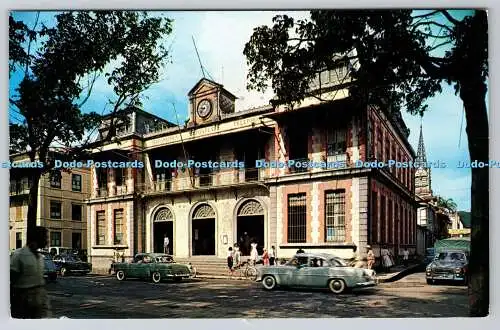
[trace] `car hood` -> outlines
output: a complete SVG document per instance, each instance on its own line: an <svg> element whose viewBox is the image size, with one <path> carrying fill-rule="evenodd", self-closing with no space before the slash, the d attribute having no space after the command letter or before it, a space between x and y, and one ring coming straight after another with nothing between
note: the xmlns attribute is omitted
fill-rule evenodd
<svg viewBox="0 0 500 330"><path fill-rule="evenodd" d="M446 268L451 268L462 267L466 265L466 263L458 261L434 261L431 263L431 267Z"/></svg>

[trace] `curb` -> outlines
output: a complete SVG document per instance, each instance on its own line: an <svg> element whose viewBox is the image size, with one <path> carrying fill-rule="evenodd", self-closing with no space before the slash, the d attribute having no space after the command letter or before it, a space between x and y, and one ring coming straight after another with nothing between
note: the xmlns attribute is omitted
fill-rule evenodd
<svg viewBox="0 0 500 330"><path fill-rule="evenodd" d="M378 283L385 283L394 282L414 273L417 273L420 267L422 266L419 264L415 265L413 265L393 275L391 275L387 277L378 278ZM412 282L407 282L410 283Z"/></svg>

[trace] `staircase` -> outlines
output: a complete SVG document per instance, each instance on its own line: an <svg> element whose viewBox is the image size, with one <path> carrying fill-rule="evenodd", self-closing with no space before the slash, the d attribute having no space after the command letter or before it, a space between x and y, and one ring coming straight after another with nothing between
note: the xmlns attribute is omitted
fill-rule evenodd
<svg viewBox="0 0 500 330"><path fill-rule="evenodd" d="M225 258L221 258L213 256L195 256L187 258L175 258L176 263L182 263L186 264L191 263L194 268L195 266L198 275L215 275L222 276L228 274L227 261Z"/></svg>

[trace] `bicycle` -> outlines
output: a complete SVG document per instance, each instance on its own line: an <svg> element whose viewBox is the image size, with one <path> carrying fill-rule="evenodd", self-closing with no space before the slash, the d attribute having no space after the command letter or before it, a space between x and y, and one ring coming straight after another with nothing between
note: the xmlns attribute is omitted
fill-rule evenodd
<svg viewBox="0 0 500 330"><path fill-rule="evenodd" d="M250 260L244 262L236 268L240 269L240 274L241 274L246 278L255 281L257 278L257 268L253 265L252 264ZM244 267L244 268L241 267L245 266Z"/></svg>

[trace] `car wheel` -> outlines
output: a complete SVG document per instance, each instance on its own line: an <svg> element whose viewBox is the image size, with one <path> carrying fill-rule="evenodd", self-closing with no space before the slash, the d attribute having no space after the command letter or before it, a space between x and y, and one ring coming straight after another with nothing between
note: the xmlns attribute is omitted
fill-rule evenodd
<svg viewBox="0 0 500 330"><path fill-rule="evenodd" d="M161 276L159 272L154 272L152 275L152 281L155 283L159 283L161 280Z"/></svg>
<svg viewBox="0 0 500 330"><path fill-rule="evenodd" d="M346 290L346 286L345 282L341 279L332 279L328 284L330 291L336 294L339 294L345 291Z"/></svg>
<svg viewBox="0 0 500 330"><path fill-rule="evenodd" d="M60 273L63 278L66 274L67 276L67 269L64 267L63 266L60 270Z"/></svg>
<svg viewBox="0 0 500 330"><path fill-rule="evenodd" d="M119 281L123 281L125 278L125 273L121 270L116 273L116 277Z"/></svg>
<svg viewBox="0 0 500 330"><path fill-rule="evenodd" d="M256 268L252 267L249 267L245 272L245 277L248 279L255 281L257 278L257 272Z"/></svg>
<svg viewBox="0 0 500 330"><path fill-rule="evenodd" d="M267 275L263 277L262 283L263 287L267 290L272 290L276 288L276 281L274 277L270 275Z"/></svg>

